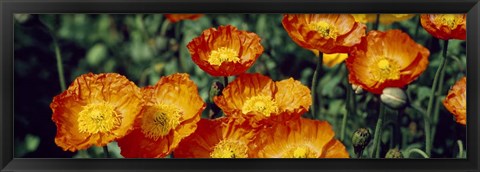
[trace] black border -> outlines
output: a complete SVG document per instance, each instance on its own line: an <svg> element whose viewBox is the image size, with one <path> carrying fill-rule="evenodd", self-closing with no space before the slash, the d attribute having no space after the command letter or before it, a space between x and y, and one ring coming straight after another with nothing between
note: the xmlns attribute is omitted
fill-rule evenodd
<svg viewBox="0 0 480 172"><path fill-rule="evenodd" d="M160 2L149 0L45 0L41 1L27 0L0 0L0 37L1 41L0 50L1 54L0 73L0 94L1 98L0 109L0 171L95 171L99 170L108 171L214 171L388 171L479 171L479 129L480 121L478 117L480 107L477 103L479 99L479 52L479 16L480 6L477 0L328 0L324 1L314 0L167 0ZM336 159L316 160L262 159L219 160L199 159L54 159L31 159L13 158L13 13L138 13L146 13L278 13L467 13L467 71L468 79L467 102L474 102L467 105L468 119L467 131L468 137L467 143L468 155L467 160L455 159L410 159L392 160L358 159L340 160Z"/></svg>

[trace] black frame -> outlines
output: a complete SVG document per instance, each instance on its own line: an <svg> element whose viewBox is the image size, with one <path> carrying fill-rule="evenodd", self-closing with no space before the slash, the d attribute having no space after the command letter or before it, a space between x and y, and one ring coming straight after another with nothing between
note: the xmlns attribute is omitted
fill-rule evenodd
<svg viewBox="0 0 480 172"><path fill-rule="evenodd" d="M0 171L53 171L57 170L66 171L94 170L117 171L192 171L196 170L201 171L312 171L405 171L480 171L479 162L480 149L478 149L480 141L479 132L480 121L478 117L480 106L473 104L467 104L468 119L467 130L468 137L467 144L468 155L467 159L398 159L394 160L380 159L331 159L319 160L303 159L299 160L283 159L244 159L236 160L224 159L220 160L202 159L30 159L14 158L13 149L13 29L13 13L20 13L164 13L180 13L184 12L193 13L467 13L467 73L469 77L467 96L467 102L479 103L479 61L479 21L480 3L476 0L328 0L324 1L314 0L167 0L156 2L150 0L48 0L38 1L28 0L1 0L0 5L1 38L0 95L1 99L0 108Z"/></svg>

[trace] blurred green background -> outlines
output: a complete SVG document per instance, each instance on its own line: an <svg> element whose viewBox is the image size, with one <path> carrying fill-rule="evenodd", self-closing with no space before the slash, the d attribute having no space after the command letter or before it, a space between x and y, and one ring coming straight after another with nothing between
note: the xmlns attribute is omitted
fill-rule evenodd
<svg viewBox="0 0 480 172"><path fill-rule="evenodd" d="M283 15L279 14L207 14L197 20L185 20L172 24L161 14L63 14L59 15L51 14L34 15L28 14L16 14L15 18L14 39L14 133L15 157L35 158L72 157L82 158L91 157L103 157L102 148L94 147L84 151L74 152L65 152L53 142L57 129L51 118L52 112L49 106L54 96L61 93L54 50L54 44L50 31L57 40L61 53L67 87L77 76L90 72L97 73L114 72L124 75L139 86L153 85L163 76L179 72L189 73L192 79L198 86L201 97L207 102L210 85L214 80L222 80L206 73L193 63L186 45L195 37L199 36L203 30L222 25L232 25L244 30L254 32L260 36L265 50L254 65L248 72L257 72L269 76L274 80L280 80L292 77L310 87L316 60L313 53L300 47L291 40L281 23ZM400 29L407 33L419 43L428 48L431 52L429 68L414 82L407 89L412 99L410 103L420 109L407 108L400 116L394 111L387 113L382 139L382 158L388 149L398 146L407 157L416 158L422 157L417 154L408 152L413 148L424 149L423 116L418 112L426 109L434 74L440 62L441 45L439 40L428 34L418 23L418 15L410 19L388 25L380 25L379 30ZM320 79L319 90L323 98L322 102L326 108L324 118L332 124L338 139L345 107L345 101L347 84L345 67L343 63L332 68L324 67L324 72ZM432 157L439 158L456 158L458 150L457 140L465 140L466 129L454 122L453 117L441 104L439 108L440 113L435 136ZM378 100L369 93L357 96L357 115L349 115L346 131L346 138L343 142L352 157L354 156L351 140L352 132L361 127L369 128L373 133L378 116ZM451 40L449 45L445 79L441 100L445 96L450 86L466 73L466 64L465 41ZM108 145L114 157L121 157L118 146L114 142ZM375 24L368 23L369 30ZM369 154L371 143L365 154ZM208 108L202 116L207 116ZM418 35L414 37L418 27Z"/></svg>

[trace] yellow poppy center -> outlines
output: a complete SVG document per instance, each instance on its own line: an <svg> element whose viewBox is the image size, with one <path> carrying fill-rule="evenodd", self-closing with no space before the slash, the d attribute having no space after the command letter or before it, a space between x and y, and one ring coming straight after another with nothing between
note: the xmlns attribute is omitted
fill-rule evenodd
<svg viewBox="0 0 480 172"><path fill-rule="evenodd" d="M377 63L371 67L371 73L373 77L373 79L379 82L383 82L387 80L396 80L400 78L400 68L397 63L387 58L383 58L376 62Z"/></svg>
<svg viewBox="0 0 480 172"><path fill-rule="evenodd" d="M322 37L327 38L333 38L333 39L337 38L338 31L337 31L336 27L326 22L321 21L319 22L313 22L308 25L308 28L311 30L317 31Z"/></svg>
<svg viewBox="0 0 480 172"><path fill-rule="evenodd" d="M233 140L223 140L216 144L213 150L210 154L211 158L247 158L247 151L248 149L245 143L239 141Z"/></svg>
<svg viewBox="0 0 480 172"><path fill-rule="evenodd" d="M300 147L295 147L291 149L284 154L284 158L317 158L317 153L313 150L310 148L306 146L298 146Z"/></svg>
<svg viewBox="0 0 480 172"><path fill-rule="evenodd" d="M242 113L245 114L252 112L257 112L262 114L266 116L270 116L272 114L270 113L275 113L278 111L278 107L275 101L269 96L254 96L245 101L245 102L242 108Z"/></svg>
<svg viewBox="0 0 480 172"><path fill-rule="evenodd" d="M170 105L160 104L160 105L148 107L147 108L143 115L141 128L146 137L156 140L161 137L167 135L169 132L180 124L180 117L182 116L182 112L176 107Z"/></svg>
<svg viewBox="0 0 480 172"><path fill-rule="evenodd" d="M119 127L121 123L121 116L115 111L115 107L105 102L104 103L88 104L83 109L79 114L78 120L78 126L79 132L91 134L104 133L108 132Z"/></svg>
<svg viewBox="0 0 480 172"><path fill-rule="evenodd" d="M238 52L233 49L225 47L221 47L216 50L213 50L210 55L208 61L211 65L215 65L219 66L220 65L224 62L239 62L240 58L238 56Z"/></svg>
<svg viewBox="0 0 480 172"><path fill-rule="evenodd" d="M454 29L462 22L462 18L458 16L460 16L461 15L451 14L440 14L435 17L434 22L438 24L447 26L451 29L453 30Z"/></svg>

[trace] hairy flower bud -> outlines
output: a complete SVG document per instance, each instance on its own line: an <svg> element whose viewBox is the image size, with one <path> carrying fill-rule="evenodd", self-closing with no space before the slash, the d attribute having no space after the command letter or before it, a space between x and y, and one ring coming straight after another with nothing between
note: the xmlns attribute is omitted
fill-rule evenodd
<svg viewBox="0 0 480 172"><path fill-rule="evenodd" d="M393 109L400 109L406 106L408 99L406 93L402 89L394 87L389 87L384 89L380 97L381 100L384 104Z"/></svg>
<svg viewBox="0 0 480 172"><path fill-rule="evenodd" d="M224 89L224 85L220 82L218 81L214 81L211 86L209 93L209 101L213 103L213 97L221 95L221 93L223 90Z"/></svg>
<svg viewBox="0 0 480 172"><path fill-rule="evenodd" d="M210 109L209 118L213 119L218 117L221 116L221 109L214 103L213 99L215 96L219 96L221 95L224 88L224 86L221 82L217 81L214 81L211 86L210 90L209 91L209 105Z"/></svg>
<svg viewBox="0 0 480 172"><path fill-rule="evenodd" d="M352 142L354 149L355 153L357 154L361 154L361 153L370 142L371 140L371 134L369 130L365 128L359 128L353 133Z"/></svg>
<svg viewBox="0 0 480 172"><path fill-rule="evenodd" d="M385 157L386 158L404 158L404 157L400 150L397 149L399 148L394 148L396 149L390 149L387 153Z"/></svg>

